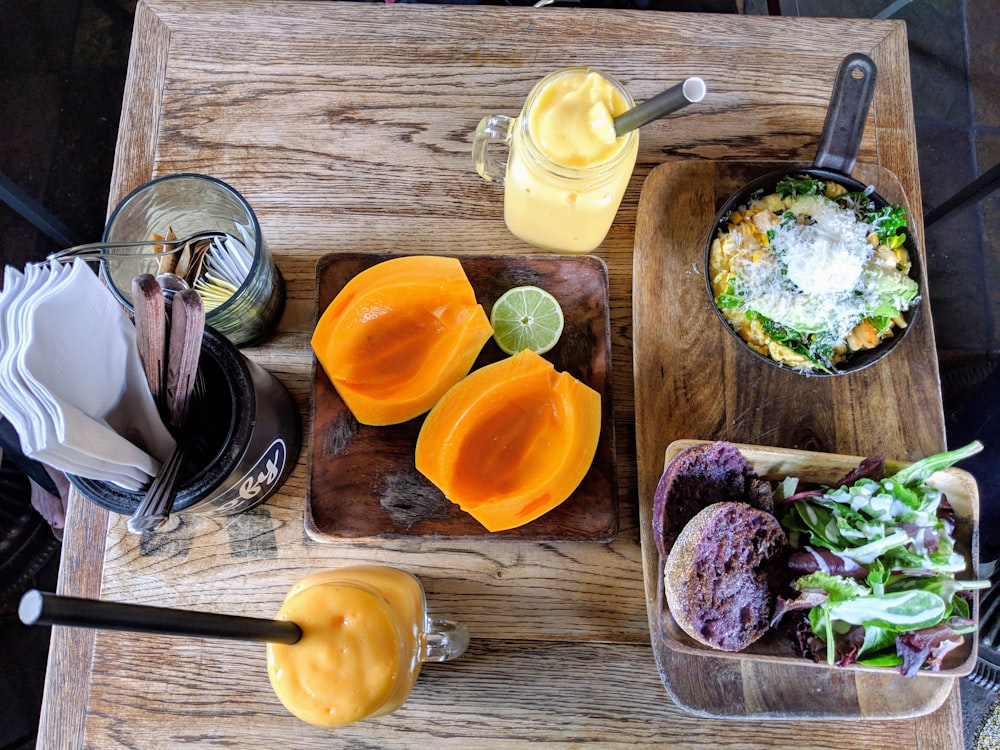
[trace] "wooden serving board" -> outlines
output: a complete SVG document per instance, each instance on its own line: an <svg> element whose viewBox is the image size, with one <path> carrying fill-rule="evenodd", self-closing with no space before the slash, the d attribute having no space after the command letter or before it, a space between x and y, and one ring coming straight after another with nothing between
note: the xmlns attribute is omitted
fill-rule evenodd
<svg viewBox="0 0 1000 750"><path fill-rule="evenodd" d="M925 294L913 330L887 357L859 372L828 378L809 378L771 365L745 352L723 327L715 313L704 282L703 253L718 208L747 181L766 172L798 166L785 163L741 163L705 160L669 162L653 169L643 186L638 210L633 261L633 353L639 505L645 589L657 666L670 697L686 710L700 715L726 717L840 719L915 717L938 709L954 687L956 678L908 679L893 673L825 670L766 660L722 659L717 654L663 648L663 625L656 599L661 570L655 545L648 543L654 493L668 445L677 439L694 438L857 456L881 454L909 462L928 454L921 446L942 446L942 437L900 414L941 409L935 398L938 376L929 309ZM908 203L897 179L878 165L858 164L852 176L875 187L889 202ZM916 235L918 252L923 253L919 207L909 231ZM904 398L908 410L894 408ZM919 282L926 291L926 275Z"/></svg>
<svg viewBox="0 0 1000 750"><path fill-rule="evenodd" d="M449 500L415 468L413 455L423 416L399 425L376 427L358 424L319 364L315 366L312 409L313 441L309 499L306 506L306 530L317 542L364 537L609 542L616 536L619 526L611 394L611 361L607 269L602 259L591 256L486 256L464 255L459 258L480 303L488 315L494 301L511 287L534 284L554 294L564 311L564 332L555 347L544 355L560 371L568 372L602 395L602 433L592 466L576 491L557 508L520 528L491 533ZM351 278L370 266L396 256L389 254L336 253L323 256L317 263L319 315ZM490 338L473 366L473 370L506 356Z"/></svg>

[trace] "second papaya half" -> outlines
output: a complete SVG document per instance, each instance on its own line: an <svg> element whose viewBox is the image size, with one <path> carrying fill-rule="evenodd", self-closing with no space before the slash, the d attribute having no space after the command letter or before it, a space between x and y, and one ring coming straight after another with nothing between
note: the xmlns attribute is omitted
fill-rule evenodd
<svg viewBox="0 0 1000 750"><path fill-rule="evenodd" d="M566 372L557 372L550 362L528 350L476 370L452 387L428 414L417 438L415 466L450 499L490 531L500 531L522 526L556 507L570 496L584 478L596 453L601 427L601 395Z"/></svg>

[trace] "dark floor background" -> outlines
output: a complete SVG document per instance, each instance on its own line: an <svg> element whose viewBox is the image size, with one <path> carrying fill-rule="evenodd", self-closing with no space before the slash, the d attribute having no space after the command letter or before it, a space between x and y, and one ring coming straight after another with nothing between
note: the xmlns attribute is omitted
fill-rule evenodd
<svg viewBox="0 0 1000 750"><path fill-rule="evenodd" d="M55 216L82 243L102 236L136 0L0 0L0 179L6 177ZM744 13L872 18L887 11L907 24L924 215L1000 161L1000 28L1000 0L743 0L675 0L625 0L603 4L689 10L741 9ZM983 394L978 390L1000 361L1000 195L999 191L926 227L927 264L949 436L963 407ZM0 601L0 750L33 748L48 644L48 628L25 628L16 619L16 597ZM5 205L0 203L0 264L20 267L62 247ZM996 710L995 694L965 679L962 685L967 747L986 747L992 738L978 731L984 717ZM52 591L57 577L58 545L31 563L33 569L42 566L29 583ZM0 573L13 562L0 537Z"/></svg>

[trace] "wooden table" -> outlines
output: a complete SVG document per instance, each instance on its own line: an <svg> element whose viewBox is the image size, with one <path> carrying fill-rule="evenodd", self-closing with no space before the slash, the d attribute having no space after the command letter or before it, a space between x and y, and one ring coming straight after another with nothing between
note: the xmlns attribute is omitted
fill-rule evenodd
<svg viewBox="0 0 1000 750"><path fill-rule="evenodd" d="M232 183L253 205L288 286L288 306L275 336L244 353L278 375L298 400L307 429L302 458L280 493L254 512L228 520L190 519L173 532L142 540L126 534L124 521L74 496L64 546L59 590L69 594L241 614L272 615L291 583L311 571L363 560L399 565L422 576L434 612L467 622L474 641L456 663L426 666L408 703L394 715L332 731L311 727L291 717L271 694L260 645L54 628L39 748L178 747L518 747L530 744L733 748L828 747L956 748L963 744L959 696L955 680L939 708L917 718L849 721L730 720L696 717L670 702L651 654L640 545L640 490L656 480L663 448L676 438L713 438L862 455L878 452L911 460L944 447L944 433L934 341L927 304L902 349L861 376L829 386L836 407L790 412L767 383L768 408L746 413L758 384L731 380L739 369L728 342L708 354L724 364L664 397L672 412L658 429L634 403L633 334L656 321L633 321L633 253L641 189L656 166L679 160L812 160L835 71L844 54L860 50L873 56L881 73L859 160L895 172L922 228L905 27L898 21L795 19L622 11L230 0L150 0L138 6L110 203L155 174L203 172ZM610 544L358 540L318 544L303 531L311 452L309 423L317 260L329 251L529 253L503 226L500 192L474 175L470 153L471 133L482 114L515 112L534 81L566 64L590 64L616 74L641 101L688 75L703 75L710 91L704 102L643 130L637 168L614 228L597 253L609 266L620 532ZM644 443L657 449L637 457L637 411Z"/></svg>

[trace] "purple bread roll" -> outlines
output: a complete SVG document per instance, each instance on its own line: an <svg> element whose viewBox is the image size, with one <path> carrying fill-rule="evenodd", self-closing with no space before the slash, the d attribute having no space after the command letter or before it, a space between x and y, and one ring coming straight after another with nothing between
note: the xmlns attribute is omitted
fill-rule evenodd
<svg viewBox="0 0 1000 750"><path fill-rule="evenodd" d="M730 501L742 502L767 511L773 511L773 499L769 483L759 478L736 446L723 440L689 447L676 455L665 468L655 492L652 519L654 540L662 558L666 557L678 535L691 518L704 508L715 503Z"/></svg>
<svg viewBox="0 0 1000 750"><path fill-rule="evenodd" d="M769 629L776 597L786 567L787 539L777 519L770 513L739 502L725 502L712 505L697 513L679 534L667 559L664 570L664 586L667 603L674 620L688 635L707 646L728 651L740 651L759 639Z"/></svg>

